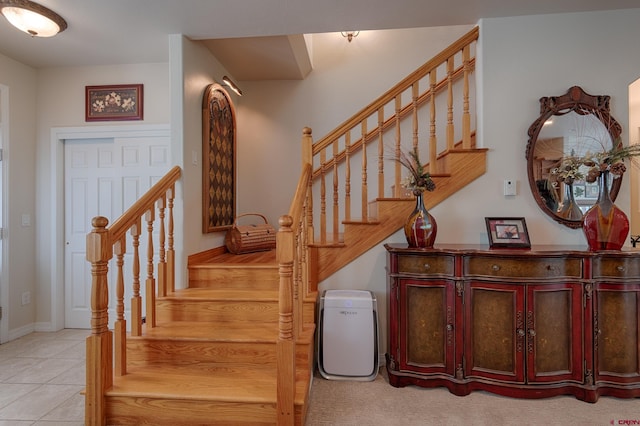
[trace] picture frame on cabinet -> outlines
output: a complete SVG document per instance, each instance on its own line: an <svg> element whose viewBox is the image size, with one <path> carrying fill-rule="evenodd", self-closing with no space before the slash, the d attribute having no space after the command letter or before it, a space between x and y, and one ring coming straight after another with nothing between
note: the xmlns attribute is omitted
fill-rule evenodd
<svg viewBox="0 0 640 426"><path fill-rule="evenodd" d="M490 248L531 248L529 236L526 225L525 217L485 217L485 220Z"/></svg>
<svg viewBox="0 0 640 426"><path fill-rule="evenodd" d="M143 120L143 84L121 84L117 85L85 86L85 121L89 122L102 121L116 121Z"/></svg>

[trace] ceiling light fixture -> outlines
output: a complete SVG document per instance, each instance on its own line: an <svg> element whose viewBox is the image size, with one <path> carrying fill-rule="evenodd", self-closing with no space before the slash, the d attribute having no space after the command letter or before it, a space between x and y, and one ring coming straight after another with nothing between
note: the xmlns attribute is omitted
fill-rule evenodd
<svg viewBox="0 0 640 426"><path fill-rule="evenodd" d="M243 94L241 90L239 88L229 77L225 75L222 80L223 80L224 83L234 91L237 95L242 96Z"/></svg>
<svg viewBox="0 0 640 426"><path fill-rule="evenodd" d="M344 31L340 33L343 37L347 38L348 42L351 42L353 38L357 37L358 36L360 31Z"/></svg>
<svg viewBox="0 0 640 426"><path fill-rule="evenodd" d="M49 9L41 5L28 0L0 0L0 11L11 24L22 31L32 36L43 37L51 37L63 31L67 28L67 23L61 16Z"/></svg>

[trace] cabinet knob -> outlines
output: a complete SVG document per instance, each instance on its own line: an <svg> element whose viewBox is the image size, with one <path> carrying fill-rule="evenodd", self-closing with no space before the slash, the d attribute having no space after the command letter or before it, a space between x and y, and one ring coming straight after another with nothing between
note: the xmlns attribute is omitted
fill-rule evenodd
<svg viewBox="0 0 640 426"><path fill-rule="evenodd" d="M519 329L518 328L517 333L519 337L523 337L525 334L525 333L523 329Z"/></svg>
<svg viewBox="0 0 640 426"><path fill-rule="evenodd" d="M617 271L619 272L623 272L627 269L624 266L620 265L616 267Z"/></svg>
<svg viewBox="0 0 640 426"><path fill-rule="evenodd" d="M532 337L536 336L536 333L534 329L529 329L529 335Z"/></svg>
<svg viewBox="0 0 640 426"><path fill-rule="evenodd" d="M453 330L453 326L451 324L447 324L446 329L447 331L451 331Z"/></svg>
<svg viewBox="0 0 640 426"><path fill-rule="evenodd" d="M493 265L492 265L491 269L495 272L499 271L501 269L499 265L495 264Z"/></svg>
<svg viewBox="0 0 640 426"><path fill-rule="evenodd" d="M426 263L424 265L424 269L427 270L431 269L430 268L430 264Z"/></svg>

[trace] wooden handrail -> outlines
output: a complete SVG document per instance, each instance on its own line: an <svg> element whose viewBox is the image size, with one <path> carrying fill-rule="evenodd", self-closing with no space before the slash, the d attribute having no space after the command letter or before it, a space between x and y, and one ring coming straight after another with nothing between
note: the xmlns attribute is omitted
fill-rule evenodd
<svg viewBox="0 0 640 426"><path fill-rule="evenodd" d="M175 166L153 186L110 226L107 218L99 216L92 219L93 230L87 235L86 258L91 264L91 334L86 341L86 376L85 425L104 425L106 420L105 392L112 387L114 375L126 375L126 321L124 317L124 295L125 291L124 260L127 244L126 233L131 232L133 250L132 281L133 296L131 302L131 335L140 335L143 321L139 279L140 263L138 248L143 234L142 221L146 222L147 265L146 292L147 301L146 320L148 328L155 326L155 306L156 284L161 288L157 291L162 294L175 289L173 234L173 203L175 196L175 185L181 175L181 169ZM108 329L109 319L108 312L109 290L108 276L109 262L116 255L116 319L113 332ZM159 253L155 251L153 241L154 224L156 220L160 222L159 231ZM157 265L157 281L153 262L157 255L159 261ZM165 228L165 218L169 223Z"/></svg>
<svg viewBox="0 0 640 426"><path fill-rule="evenodd" d="M372 223L375 219L369 211L370 199L403 198L407 195L401 188L403 170L397 160L409 144L423 154L422 162L432 177L450 177L449 162L440 160L449 152L474 149L472 122L470 79L475 67L475 46L480 30L476 27L460 38L324 137L312 144L311 152L313 201L319 203L318 217L309 220L318 222L319 236L309 238L321 245L341 243L344 224L355 221ZM392 174L385 171L385 160L396 160Z"/></svg>
<svg viewBox="0 0 640 426"><path fill-rule="evenodd" d="M479 28L475 27L458 40L442 51L375 100L321 139L314 143L313 150L313 155L315 155L327 147L336 139L359 124L364 118L374 114L377 110L393 100L397 96L409 88L417 81L428 74L439 66L448 58L458 52L466 46L477 40L479 36Z"/></svg>
<svg viewBox="0 0 640 426"><path fill-rule="evenodd" d="M311 164L303 160L302 170L288 214L280 217L279 222L280 227L277 234L276 251L277 261L279 265L279 329L277 345L277 425L293 425L295 421L294 399L295 395L295 376L296 368L295 343L302 330L302 303L308 291L308 287L302 284L310 282L305 272L309 269L305 266L308 242L306 238L307 233L306 224L307 219L305 210L310 188L311 173Z"/></svg>

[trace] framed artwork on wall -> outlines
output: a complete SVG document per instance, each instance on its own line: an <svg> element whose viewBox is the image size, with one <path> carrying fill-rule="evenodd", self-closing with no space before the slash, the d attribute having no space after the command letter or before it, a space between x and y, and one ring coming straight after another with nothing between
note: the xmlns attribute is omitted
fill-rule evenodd
<svg viewBox="0 0 640 426"><path fill-rule="evenodd" d="M491 248L530 248L530 242L525 220L523 217L511 217L497 218L486 217L485 219L488 235L489 243Z"/></svg>
<svg viewBox="0 0 640 426"><path fill-rule="evenodd" d="M203 135L202 156L203 177L202 194L202 216L203 233L207 233L227 230L233 225L236 213L235 201L236 185L236 133L235 112L233 104L227 92L218 84L209 84L204 91L202 110Z"/></svg>
<svg viewBox="0 0 640 426"><path fill-rule="evenodd" d="M127 85L119 85L85 86L85 121L89 122L96 121L112 121L143 120L143 84L129 84Z"/></svg>

